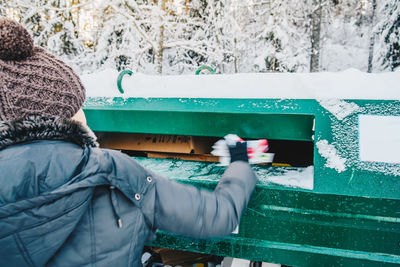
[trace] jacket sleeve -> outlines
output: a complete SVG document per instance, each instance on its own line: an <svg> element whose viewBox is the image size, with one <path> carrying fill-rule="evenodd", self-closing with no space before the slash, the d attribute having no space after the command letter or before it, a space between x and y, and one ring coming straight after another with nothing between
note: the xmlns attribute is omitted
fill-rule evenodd
<svg viewBox="0 0 400 267"><path fill-rule="evenodd" d="M214 191L202 190L190 185L186 185L157 176L154 176L156 182L150 193L154 199L154 207L144 208L146 217L155 216L147 219L153 223L152 227L178 234L192 237L201 238L230 235L239 223L242 214L248 203L257 181L256 177L248 163L242 161L238 161L229 165Z"/></svg>

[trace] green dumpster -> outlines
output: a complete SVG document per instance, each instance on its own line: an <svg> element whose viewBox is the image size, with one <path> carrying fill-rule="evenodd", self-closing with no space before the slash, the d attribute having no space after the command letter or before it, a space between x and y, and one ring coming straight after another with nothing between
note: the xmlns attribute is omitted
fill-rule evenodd
<svg viewBox="0 0 400 267"><path fill-rule="evenodd" d="M89 94L84 107L89 126L100 135L137 134L149 134L157 136L186 136L194 138L209 138L214 141L229 133L234 133L245 139L269 139L271 152L275 153L275 164L252 166L259 177L258 185L240 224L238 233L228 237L205 240L197 240L159 231L157 239L150 245L154 246L296 266L394 266L400 264L400 150L400 102L399 73L369 75L352 70L342 73L329 75L315 74L214 75L179 77L138 77L137 86L130 95ZM141 164L172 179L206 188L213 188L225 169L215 162L166 158L154 158L139 154L136 158ZM141 86L146 78L152 81L152 87L163 87L152 91ZM350 77L354 82L350 84L339 81ZM172 87L178 88L174 95ZM135 79L135 73L129 79Z"/></svg>

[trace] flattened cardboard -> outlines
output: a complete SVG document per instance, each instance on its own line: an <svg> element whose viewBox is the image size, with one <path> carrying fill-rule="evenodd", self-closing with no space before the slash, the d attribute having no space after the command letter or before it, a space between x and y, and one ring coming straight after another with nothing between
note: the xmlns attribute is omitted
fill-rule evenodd
<svg viewBox="0 0 400 267"><path fill-rule="evenodd" d="M209 154L212 146L215 142L215 138L204 137L200 136L170 135L145 134L131 133L103 133L98 134L98 140L102 147L106 148L128 150L136 151L159 152L193 154Z"/></svg>

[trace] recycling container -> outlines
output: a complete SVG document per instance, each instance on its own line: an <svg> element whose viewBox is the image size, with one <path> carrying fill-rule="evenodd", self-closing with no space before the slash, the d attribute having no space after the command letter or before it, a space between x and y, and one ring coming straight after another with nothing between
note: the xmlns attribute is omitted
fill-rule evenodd
<svg viewBox="0 0 400 267"><path fill-rule="evenodd" d="M145 166L169 178L204 188L214 188L225 169L209 154L212 143L232 132L245 139L266 138L275 157L273 163L252 166L259 179L256 189L240 223L238 232L226 237L203 240L193 239L159 231L156 240L149 245L174 249L297 266L395 266L400 264L400 84L399 73L367 74L352 70L335 74L261 74L185 76L167 77L139 75L125 78L124 95L117 91L114 81L104 81L104 86L114 93L89 91L84 108L89 125L97 134L102 146L124 150ZM83 79L90 88L89 76ZM108 75L100 75L103 80Z"/></svg>

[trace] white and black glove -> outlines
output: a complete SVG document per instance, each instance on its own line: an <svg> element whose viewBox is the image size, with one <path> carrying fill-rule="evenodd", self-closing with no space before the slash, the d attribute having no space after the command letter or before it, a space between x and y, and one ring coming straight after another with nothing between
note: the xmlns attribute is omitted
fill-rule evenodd
<svg viewBox="0 0 400 267"><path fill-rule="evenodd" d="M232 145L228 144L228 147L230 155L230 161L231 163L235 161L243 161L248 162L248 156L247 147L247 143L243 141L239 141Z"/></svg>

